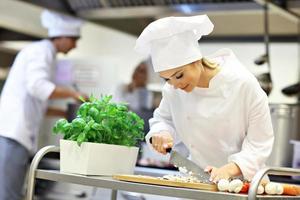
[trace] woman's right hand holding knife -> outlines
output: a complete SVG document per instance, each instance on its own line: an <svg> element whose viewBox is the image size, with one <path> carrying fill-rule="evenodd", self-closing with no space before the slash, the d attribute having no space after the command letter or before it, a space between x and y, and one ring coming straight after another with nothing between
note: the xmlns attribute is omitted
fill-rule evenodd
<svg viewBox="0 0 300 200"><path fill-rule="evenodd" d="M171 134L167 131L161 131L161 132L153 134L151 138L150 139L150 143L151 143L153 148L160 153L165 154L163 155L167 154L167 151L165 150L172 148L173 146L173 139Z"/></svg>

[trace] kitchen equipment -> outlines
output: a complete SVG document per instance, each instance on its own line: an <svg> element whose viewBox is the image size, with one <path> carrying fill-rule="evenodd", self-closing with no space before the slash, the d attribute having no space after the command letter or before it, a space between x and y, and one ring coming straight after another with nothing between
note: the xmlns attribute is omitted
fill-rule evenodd
<svg viewBox="0 0 300 200"><path fill-rule="evenodd" d="M143 119L145 123L144 124L144 133L148 133L150 129L149 126L149 122L148 124L149 119L153 117L153 109L141 108L142 109L133 110L133 109L131 110L137 114L137 115Z"/></svg>
<svg viewBox="0 0 300 200"><path fill-rule="evenodd" d="M300 83L295 83L295 84L288 86L282 89L282 93L284 93L286 95L294 95L299 93L300 91Z"/></svg>
<svg viewBox="0 0 300 200"><path fill-rule="evenodd" d="M146 197L142 194L131 192L127 192L123 191L120 193L122 197L126 200L146 200Z"/></svg>
<svg viewBox="0 0 300 200"><path fill-rule="evenodd" d="M270 53L268 52L270 51L269 44L270 40L269 33L269 5L268 1L265 1L264 8L264 35L265 51L266 51L264 55L255 60L255 64L260 65L266 63L268 68L268 72L266 73L261 74L257 76L258 81L262 88L265 92L268 96L269 95L273 87L271 75L271 74Z"/></svg>
<svg viewBox="0 0 300 200"><path fill-rule="evenodd" d="M270 72L266 73L264 73L256 76L257 79L262 89L264 90L267 95L269 95L271 91L273 86Z"/></svg>
<svg viewBox="0 0 300 200"><path fill-rule="evenodd" d="M78 103L68 103L67 106L66 117L68 121L69 122L70 122L74 119L76 118L77 111L81 104L82 103L76 102Z"/></svg>
<svg viewBox="0 0 300 200"><path fill-rule="evenodd" d="M169 153L170 153L170 163L174 165L176 167L178 167L181 172L186 171L186 173L195 177L199 180L204 183L210 183L209 179L211 175L206 172L196 164L194 162L183 156L175 150L171 148L169 148L165 151ZM150 138L149 141L152 145L152 138Z"/></svg>
<svg viewBox="0 0 300 200"><path fill-rule="evenodd" d="M282 93L286 94L287 95L296 95L297 93L298 97L298 101L300 97L299 95L300 89L300 82L298 82L294 84L286 87L282 89ZM295 16L299 19L297 19L298 23L298 70L300 67L300 18L299 16ZM299 77L300 79L300 76Z"/></svg>
<svg viewBox="0 0 300 200"><path fill-rule="evenodd" d="M290 140L300 140L300 104L269 104L274 133L275 139L272 152L266 164L270 166L283 167L292 167L293 150L293 146L290 142Z"/></svg>
<svg viewBox="0 0 300 200"><path fill-rule="evenodd" d="M189 188L196 189L213 191L217 191L217 185L215 184L202 183L190 182L186 182L169 180L165 180L160 177L156 177L140 175L113 175L113 179L124 181L135 182L140 183L144 183L158 185L170 186L177 187Z"/></svg>
<svg viewBox="0 0 300 200"><path fill-rule="evenodd" d="M291 140L290 143L293 144L294 148L292 149L294 149L293 154L293 158L292 167L296 169L300 169L300 141L296 140ZM293 176L293 179L300 180L300 176Z"/></svg>
<svg viewBox="0 0 300 200"><path fill-rule="evenodd" d="M83 102L75 101L77 102L69 103L67 105L67 111L66 113L67 119L70 123L75 117L76 119L76 114L78 109L82 103ZM75 91L80 92L78 85L75 83L72 84L72 85Z"/></svg>

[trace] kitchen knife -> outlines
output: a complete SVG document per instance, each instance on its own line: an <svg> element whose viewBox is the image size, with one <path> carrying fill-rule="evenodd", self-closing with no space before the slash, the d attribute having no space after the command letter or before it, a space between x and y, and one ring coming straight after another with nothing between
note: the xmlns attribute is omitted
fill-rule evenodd
<svg viewBox="0 0 300 200"><path fill-rule="evenodd" d="M167 148L169 149L166 149L166 152L170 153L170 158L169 162L175 166L175 167L182 168L187 170L186 174L188 174L196 178L203 183L212 183L210 180L209 182L210 174L206 172L200 167L197 164L183 156L178 152L175 150L171 148ZM152 138L150 138L149 141L152 145ZM189 173L190 172L192 173Z"/></svg>
<svg viewBox="0 0 300 200"><path fill-rule="evenodd" d="M206 172L200 167L197 164L183 156L181 154L174 150L171 150L170 153L170 163L179 168L181 167L184 169L186 169L188 174L196 178L203 183L211 183L211 181L209 181L210 175L210 174ZM190 172L192 173L189 173Z"/></svg>

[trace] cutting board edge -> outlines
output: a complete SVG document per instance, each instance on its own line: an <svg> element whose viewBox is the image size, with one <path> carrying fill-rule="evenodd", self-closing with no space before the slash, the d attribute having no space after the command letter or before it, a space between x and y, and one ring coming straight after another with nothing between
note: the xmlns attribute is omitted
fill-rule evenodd
<svg viewBox="0 0 300 200"><path fill-rule="evenodd" d="M155 177L140 175L129 175L117 174L112 176L113 178L114 179L122 181L134 182L138 183L149 184L160 185L165 186L176 187L180 187L192 189L206 190L211 191L218 191L217 189L217 185L213 184L201 183L189 183L176 181L166 180L162 180Z"/></svg>

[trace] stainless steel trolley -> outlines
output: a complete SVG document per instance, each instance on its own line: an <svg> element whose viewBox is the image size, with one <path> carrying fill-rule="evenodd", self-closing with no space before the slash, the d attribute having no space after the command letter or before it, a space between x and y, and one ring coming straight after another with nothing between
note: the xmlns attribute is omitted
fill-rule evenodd
<svg viewBox="0 0 300 200"><path fill-rule="evenodd" d="M284 168L273 168L271 167L260 170L253 179L248 195L244 194L237 194L221 192L216 192L193 189L182 188L162 186L121 181L115 180L110 177L96 176L88 176L64 173L57 170L46 170L38 169L38 164L45 155L50 152L60 152L59 147L53 146L46 146L37 152L31 164L29 174L26 200L33 200L35 180L37 179L41 179L53 181L59 181L95 187L112 189L111 200L117 200L117 191L120 190L132 192L152 194L172 197L205 200L238 200L273 199L277 200L281 199L285 200L294 199L300 199L300 196L262 195L256 195L257 188L261 180L265 174L282 175L300 175L300 169Z"/></svg>

